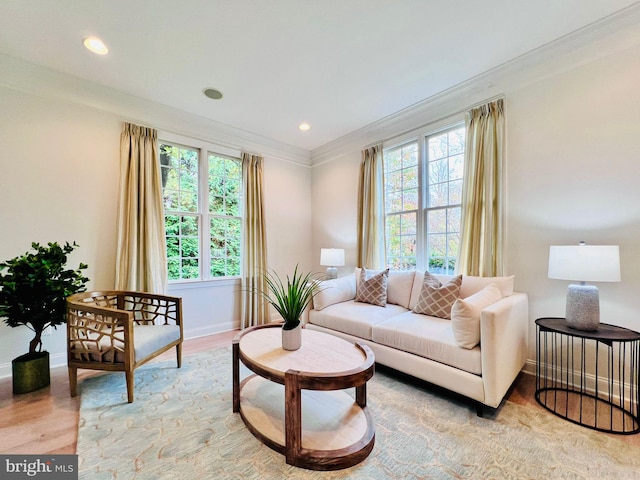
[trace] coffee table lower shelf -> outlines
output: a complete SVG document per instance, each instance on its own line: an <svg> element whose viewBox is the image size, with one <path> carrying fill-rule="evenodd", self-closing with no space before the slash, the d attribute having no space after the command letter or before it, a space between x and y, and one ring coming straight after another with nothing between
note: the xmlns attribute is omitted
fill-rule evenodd
<svg viewBox="0 0 640 480"><path fill-rule="evenodd" d="M316 470L332 470L349 467L358 464L368 456L374 446L374 436L373 421L366 406L362 409L346 391L326 391L304 390L302 394L302 405L301 420L302 426L301 447L290 463L299 467ZM240 414L248 429L263 443L279 453L287 456L285 424L285 387L256 375L244 379L240 388Z"/></svg>

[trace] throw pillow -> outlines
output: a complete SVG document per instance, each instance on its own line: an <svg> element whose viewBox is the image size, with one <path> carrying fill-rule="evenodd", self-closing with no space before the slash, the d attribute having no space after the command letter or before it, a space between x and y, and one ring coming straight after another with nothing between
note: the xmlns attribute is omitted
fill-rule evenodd
<svg viewBox="0 0 640 480"><path fill-rule="evenodd" d="M378 272L372 271L362 268L360 272L360 278L357 287L355 301L385 307L387 302L387 289L389 269Z"/></svg>
<svg viewBox="0 0 640 480"><path fill-rule="evenodd" d="M421 292L417 302L413 310L414 312L447 319L451 319L451 309L453 304L459 297L460 288L462 281L462 275L458 275L444 285L436 278L427 271L425 273Z"/></svg>
<svg viewBox="0 0 640 480"><path fill-rule="evenodd" d="M313 309L319 311L329 306L334 304L355 299L356 288L355 273L347 276L321 282L318 293L316 293L313 299Z"/></svg>
<svg viewBox="0 0 640 480"><path fill-rule="evenodd" d="M452 307L451 314L451 318L453 334L456 341L460 346L466 349L473 349L480 341L480 318L482 310L492 304L500 300L503 296L498 285L491 283L478 292L464 299L460 299L456 300Z"/></svg>

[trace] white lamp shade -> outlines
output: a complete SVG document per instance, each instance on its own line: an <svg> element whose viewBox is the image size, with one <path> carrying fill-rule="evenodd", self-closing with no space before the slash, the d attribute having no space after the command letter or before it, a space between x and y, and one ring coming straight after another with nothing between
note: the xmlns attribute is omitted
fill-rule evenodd
<svg viewBox="0 0 640 480"><path fill-rule="evenodd" d="M345 256L344 249L326 248L322 248L321 251L320 265L327 266L333 266L333 267L345 265Z"/></svg>
<svg viewBox="0 0 640 480"><path fill-rule="evenodd" d="M617 282L621 281L620 269L619 246L574 245L572 246L550 246L548 272L548 277L554 279L587 282Z"/></svg>

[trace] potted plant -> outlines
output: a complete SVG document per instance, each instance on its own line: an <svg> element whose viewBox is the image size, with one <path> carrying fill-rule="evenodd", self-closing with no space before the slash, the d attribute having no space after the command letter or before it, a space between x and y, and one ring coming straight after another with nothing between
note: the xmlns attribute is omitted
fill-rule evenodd
<svg viewBox="0 0 640 480"><path fill-rule="evenodd" d="M299 273L297 264L291 278L287 275L285 283L273 270L265 272L264 277L268 287L268 292L259 292L276 310L281 316L284 322L282 328L282 345L285 350L298 350L301 345L301 316L319 290L319 279L315 273Z"/></svg>
<svg viewBox="0 0 640 480"><path fill-rule="evenodd" d="M0 263L0 315L9 327L26 326L34 332L34 338L29 342L29 352L12 360L13 386L13 393L26 393L46 386L50 384L49 363L49 353L42 350L42 333L49 326L55 328L65 322L66 308L66 298L75 293L84 291L86 282L90 280L82 275L82 271L88 267L82 262L76 270L66 269L67 257L78 245L66 242L64 246L51 242L44 246L34 242L31 247L34 251Z"/></svg>

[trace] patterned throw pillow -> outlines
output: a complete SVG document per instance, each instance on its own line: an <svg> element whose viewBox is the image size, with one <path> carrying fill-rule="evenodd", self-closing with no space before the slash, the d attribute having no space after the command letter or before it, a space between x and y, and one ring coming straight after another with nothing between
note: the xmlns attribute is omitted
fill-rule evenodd
<svg viewBox="0 0 640 480"><path fill-rule="evenodd" d="M428 272L425 272L423 284L418 300L413 310L416 313L424 314L441 318L451 319L451 310L454 303L459 297L460 288L462 281L462 275L459 275L450 280L447 284L442 285L440 281Z"/></svg>
<svg viewBox="0 0 640 480"><path fill-rule="evenodd" d="M389 269L388 268L382 271L373 271L362 268L360 272L360 277L356 293L355 301L385 307L387 302L387 289Z"/></svg>

